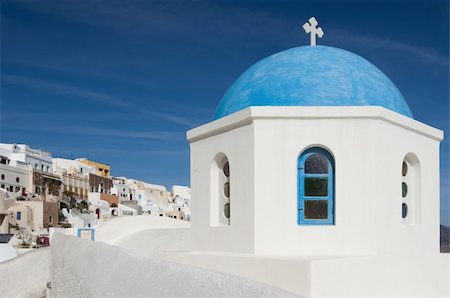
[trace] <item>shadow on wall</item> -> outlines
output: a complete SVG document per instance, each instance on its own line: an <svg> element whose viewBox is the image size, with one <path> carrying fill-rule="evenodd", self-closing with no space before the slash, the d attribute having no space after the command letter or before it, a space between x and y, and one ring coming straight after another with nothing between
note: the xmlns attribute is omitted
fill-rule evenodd
<svg viewBox="0 0 450 298"><path fill-rule="evenodd" d="M51 297L127 297L131 296L140 297L279 297L299 297L286 291L240 277L169 262L153 259L136 257L129 254L123 249L102 243L77 238L59 233L55 233L52 238L50 278L52 283L51 292ZM127 273L126 282L124 282L123 272Z"/></svg>
<svg viewBox="0 0 450 298"><path fill-rule="evenodd" d="M440 249L441 253L450 253L450 227L448 227L441 225L440 228Z"/></svg>

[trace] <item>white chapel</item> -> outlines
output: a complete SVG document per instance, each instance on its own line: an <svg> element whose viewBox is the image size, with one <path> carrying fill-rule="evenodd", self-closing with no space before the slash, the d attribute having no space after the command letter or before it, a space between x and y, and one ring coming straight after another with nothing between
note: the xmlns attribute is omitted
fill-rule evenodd
<svg viewBox="0 0 450 298"><path fill-rule="evenodd" d="M408 104L392 81L374 65L352 52L327 46L316 46L315 38L324 34L312 17L304 27L314 38L309 46L296 47L271 55L248 68L230 87L219 104L212 121L187 132L191 153L192 220L191 225L191 251L183 253L169 253L168 259L247 277L276 286L306 297L446 297L450 293L449 276L450 256L439 253L439 147L443 137L442 131L414 119Z"/></svg>

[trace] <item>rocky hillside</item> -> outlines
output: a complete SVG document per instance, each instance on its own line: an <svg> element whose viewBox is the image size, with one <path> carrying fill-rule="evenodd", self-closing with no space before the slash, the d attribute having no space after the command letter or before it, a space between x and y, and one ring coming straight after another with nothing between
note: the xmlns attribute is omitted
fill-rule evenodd
<svg viewBox="0 0 450 298"><path fill-rule="evenodd" d="M443 252L450 253L450 227L448 227L441 225L440 228L440 242L441 252Z"/></svg>

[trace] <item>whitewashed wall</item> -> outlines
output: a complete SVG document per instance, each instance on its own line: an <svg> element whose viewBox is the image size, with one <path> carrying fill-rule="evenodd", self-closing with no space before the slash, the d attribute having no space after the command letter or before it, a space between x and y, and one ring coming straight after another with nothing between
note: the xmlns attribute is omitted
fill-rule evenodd
<svg viewBox="0 0 450 298"><path fill-rule="evenodd" d="M442 137L442 132L412 119L380 107L252 107L189 131L188 138L191 144L192 216L193 249L264 253L307 254L340 254L390 252L412 254L439 253L439 143ZM335 225L297 225L297 160L302 151L315 145L329 150L335 160ZM214 187L209 177L211 164L217 153L225 153L230 161L231 197L231 226L215 227L210 223L215 213L210 211L212 198L210 187ZM406 155L412 152L418 157L423 174L421 178L421 201L416 205L420 210L420 223L405 224L401 216L401 201L402 163Z"/></svg>
<svg viewBox="0 0 450 298"><path fill-rule="evenodd" d="M28 252L8 261L0 263L0 289L2 297L45 297L47 283L50 279L49 274L50 262L50 248L42 248Z"/></svg>
<svg viewBox="0 0 450 298"><path fill-rule="evenodd" d="M18 187L20 192L22 189L26 189L28 188L30 177L28 168L20 168L2 164L0 164L0 186L4 189L11 193L17 193ZM10 189L11 185L13 187L13 191L11 192Z"/></svg>
<svg viewBox="0 0 450 298"><path fill-rule="evenodd" d="M298 297L285 291L249 280L231 275L220 273L154 259L141 258L128 254L125 250L102 243L77 238L59 233L54 233L52 238L51 255L51 269L50 273L52 284L51 297L190 297Z"/></svg>

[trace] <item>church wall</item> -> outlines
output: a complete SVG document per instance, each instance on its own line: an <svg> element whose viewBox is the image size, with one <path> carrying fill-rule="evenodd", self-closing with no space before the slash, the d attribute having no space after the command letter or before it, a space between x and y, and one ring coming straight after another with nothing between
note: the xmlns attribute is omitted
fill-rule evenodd
<svg viewBox="0 0 450 298"><path fill-rule="evenodd" d="M192 249L263 254L291 254L310 255L407 254L438 253L439 237L439 144L443 132L381 107L252 107L189 131L188 138L191 144L192 226ZM299 225L297 216L298 208L298 158L304 150L315 146L327 149L334 158L335 167L334 212L334 225ZM211 191L213 187L210 173L213 160L219 153L227 155L230 163L231 181L231 226L216 226L211 216ZM415 219L410 222L402 219L402 163L406 156L415 158L420 168L420 189L415 188L421 199L415 205Z"/></svg>
<svg viewBox="0 0 450 298"><path fill-rule="evenodd" d="M375 127L375 120L361 119L262 119L254 121L255 129L255 248L257 253L322 254L337 254L362 253L374 251L370 245L372 223L376 220L372 206L375 200L374 193L374 181L370 178L377 161L372 157L376 154ZM326 148L335 158L335 225L297 225L297 160L302 151L315 146Z"/></svg>
<svg viewBox="0 0 450 298"><path fill-rule="evenodd" d="M191 212L192 218L191 225L192 233L191 244L192 250L205 250L239 252L250 253L254 251L254 240L253 193L253 173L254 169L253 156L253 125L245 125L211 137L191 142L190 146L191 152L191 182L192 192ZM213 218L216 214L215 207L211 205L213 198L211 194L215 191L212 187L218 187L211 180L210 170L217 154L224 154L228 158L230 170L230 225L217 226Z"/></svg>
<svg viewBox="0 0 450 298"><path fill-rule="evenodd" d="M439 157L439 141L380 120L377 131L377 138L379 142L379 155L383 157L378 160L377 164L379 169L377 179L379 187L376 188L376 193L379 203L374 206L377 217L377 223L375 227L374 240L379 252L420 255L439 252ZM408 153L413 153L419 161L421 174L416 184L412 182L408 184L408 193L416 187L420 187L418 196L414 197L414 204L408 207L408 222L402 219L402 161Z"/></svg>

